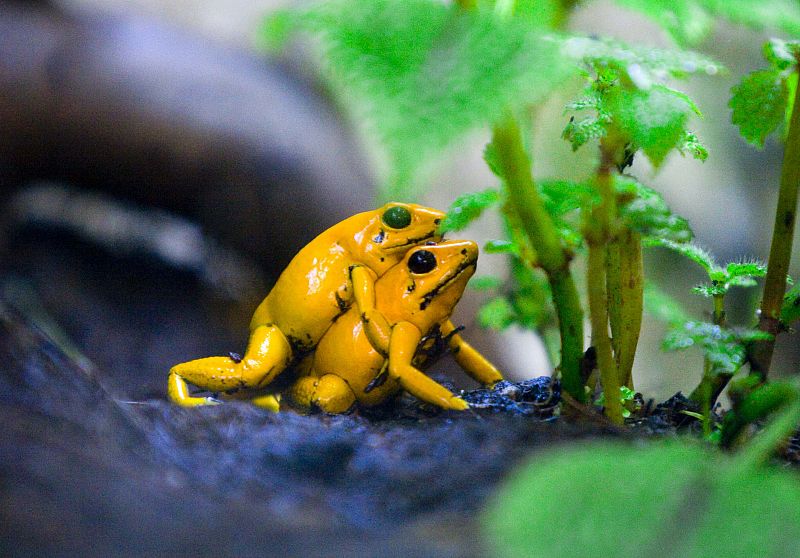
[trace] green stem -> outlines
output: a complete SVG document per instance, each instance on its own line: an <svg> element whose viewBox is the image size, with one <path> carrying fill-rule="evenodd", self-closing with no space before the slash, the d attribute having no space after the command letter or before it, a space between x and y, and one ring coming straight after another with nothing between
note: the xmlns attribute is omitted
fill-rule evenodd
<svg viewBox="0 0 800 558"><path fill-rule="evenodd" d="M611 224L616 220L616 197L614 192L612 169L614 165L614 151L601 139L601 159L597 174L596 184L601 200L591 213L585 224L585 232L588 248L587 282L592 339L592 343L597 352L597 360L605 401L606 415L614 422L619 424L623 422L620 394L620 381L608 331L609 325L609 302L607 290L607 249L611 236Z"/></svg>
<svg viewBox="0 0 800 558"><path fill-rule="evenodd" d="M704 357L704 366L703 375L700 383L690 395L689 399L700 405L703 418L703 429L706 436L711 435L711 411L717 399L733 375L726 373L714 373L708 357ZM721 327L725 326L726 315L724 309L724 295L714 295L713 300L714 307L712 317L713 323Z"/></svg>
<svg viewBox="0 0 800 558"><path fill-rule="evenodd" d="M588 292L592 341L597 353L597 361L602 388L605 395L605 413L614 423L622 424L623 420L620 396L620 385L615 363L613 357L608 331L607 296L605 279L606 257L606 247L601 244L590 244L588 251L587 273L588 277Z"/></svg>
<svg viewBox="0 0 800 558"><path fill-rule="evenodd" d="M608 246L607 279L609 314L612 336L612 345L617 365L620 384L633 389L632 369L642 324L644 283L641 234L625 227Z"/></svg>
<svg viewBox="0 0 800 558"><path fill-rule="evenodd" d="M561 372L563 389L578 401L585 402L585 397L580 365L583 352L583 316L577 291L569 269L569 257L561 242L556 228L533 181L530 159L524 148L520 129L513 117L508 114L505 119L493 129L492 143L496 149L499 163L509 198L538 257L538 264L546 274L551 288L561 336Z"/></svg>
<svg viewBox="0 0 800 558"><path fill-rule="evenodd" d="M775 219L759 322L759 329L773 335L773 340L757 342L751 351L750 357L752 370L764 379L767 377L771 363L774 346L774 338L780 331L780 312L786 287L786 282L791 256L798 197L798 186L800 186L800 102L800 86L796 91L785 147Z"/></svg>

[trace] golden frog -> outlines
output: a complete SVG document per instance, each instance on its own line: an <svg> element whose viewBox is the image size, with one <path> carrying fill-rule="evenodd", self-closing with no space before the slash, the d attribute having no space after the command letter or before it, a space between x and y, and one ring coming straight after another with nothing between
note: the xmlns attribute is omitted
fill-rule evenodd
<svg viewBox="0 0 800 558"><path fill-rule="evenodd" d="M351 308L332 325L321 339L315 351L301 366L301 377L289 388L289 395L296 403L308 407L315 406L328 413L345 413L355 402L367 406L377 405L403 388L420 399L447 409L462 410L468 407L467 403L417 369L412 363L423 336L437 330L446 338L456 360L466 373L486 386L503 379L499 371L459 336L449 318L476 266L479 247L472 241L447 241L439 244L433 243L411 249L401 261L376 281L375 290L378 311L369 322L360 316L356 308ZM386 357L374 348L367 335L369 327L374 327L382 345L388 346Z"/></svg>
<svg viewBox="0 0 800 558"><path fill-rule="evenodd" d="M375 310L374 281L399 262L410 248L430 240L441 239L436 230L445 213L424 206L392 202L376 210L357 214L337 224L316 237L294 257L255 312L250 325L250 335L247 348L241 360L234 355L203 358L179 364L171 368L168 380L168 396L174 402L183 406L217 404L216 398L190 396L187 382L207 391L233 394L239 391L251 392L266 387L288 366L310 353L333 323L353 306L355 316L363 316L366 322L385 323ZM387 354L389 340L370 327L367 332L376 349ZM253 403L275 409L278 403L273 396L253 399Z"/></svg>

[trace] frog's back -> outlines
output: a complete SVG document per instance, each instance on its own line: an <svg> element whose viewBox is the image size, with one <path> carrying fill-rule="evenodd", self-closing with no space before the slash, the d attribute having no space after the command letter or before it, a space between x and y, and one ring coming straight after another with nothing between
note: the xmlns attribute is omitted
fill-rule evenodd
<svg viewBox="0 0 800 558"><path fill-rule="evenodd" d="M296 349L311 350L337 317L347 308L349 292L349 267L357 262L344 246L342 240L365 226L370 217L371 213L361 213L343 221L319 235L300 251L281 274L271 291L256 309L250 324L251 331L261 325L274 324L282 331Z"/></svg>

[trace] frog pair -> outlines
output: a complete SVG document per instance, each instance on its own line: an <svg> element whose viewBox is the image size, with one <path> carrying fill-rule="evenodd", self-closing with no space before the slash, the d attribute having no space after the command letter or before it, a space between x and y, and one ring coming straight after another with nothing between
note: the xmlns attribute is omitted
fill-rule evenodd
<svg viewBox="0 0 800 558"><path fill-rule="evenodd" d="M170 369L168 387L169 399L182 406L217 404L216 398L190 396L187 382L209 391L247 399L263 407L278 411L279 401L269 384L287 367L295 367L297 376L286 392L298 405L341 414L357 403L368 406L377 405L402 389L423 400L447 409L466 410L467 403L417 369L412 362L423 337L435 330L446 340L461 368L477 381L487 386L503 379L497 369L459 336L449 318L476 266L478 246L470 241L443 241L437 231L444 214L436 210L412 204L390 203L380 209L351 216L318 236L295 256L253 315L247 349L243 357L210 357L179 364Z"/></svg>

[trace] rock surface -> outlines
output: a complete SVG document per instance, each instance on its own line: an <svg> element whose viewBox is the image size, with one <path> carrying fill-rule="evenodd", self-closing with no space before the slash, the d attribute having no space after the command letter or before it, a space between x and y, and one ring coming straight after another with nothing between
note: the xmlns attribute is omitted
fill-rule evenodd
<svg viewBox="0 0 800 558"><path fill-rule="evenodd" d="M459 414L438 412L403 397L395 406L392 419L358 413L346 416L300 415L289 411L273 415L239 402L201 409L179 409L158 398L126 403L110 396L103 386L103 372L90 364L79 365L33 325L28 324L7 302L0 302L0 415L5 426L0 437L0 476L4 487L0 499L0 542L16 555L80 554L90 556L188 553L203 555L305 555L472 556L484 553L476 519L488 496L518 459L540 446L593 433L561 422L547 423L536 413L510 412L508 395L494 395L502 405ZM465 396L487 400L488 393L474 392ZM506 391L533 389L504 385Z"/></svg>

